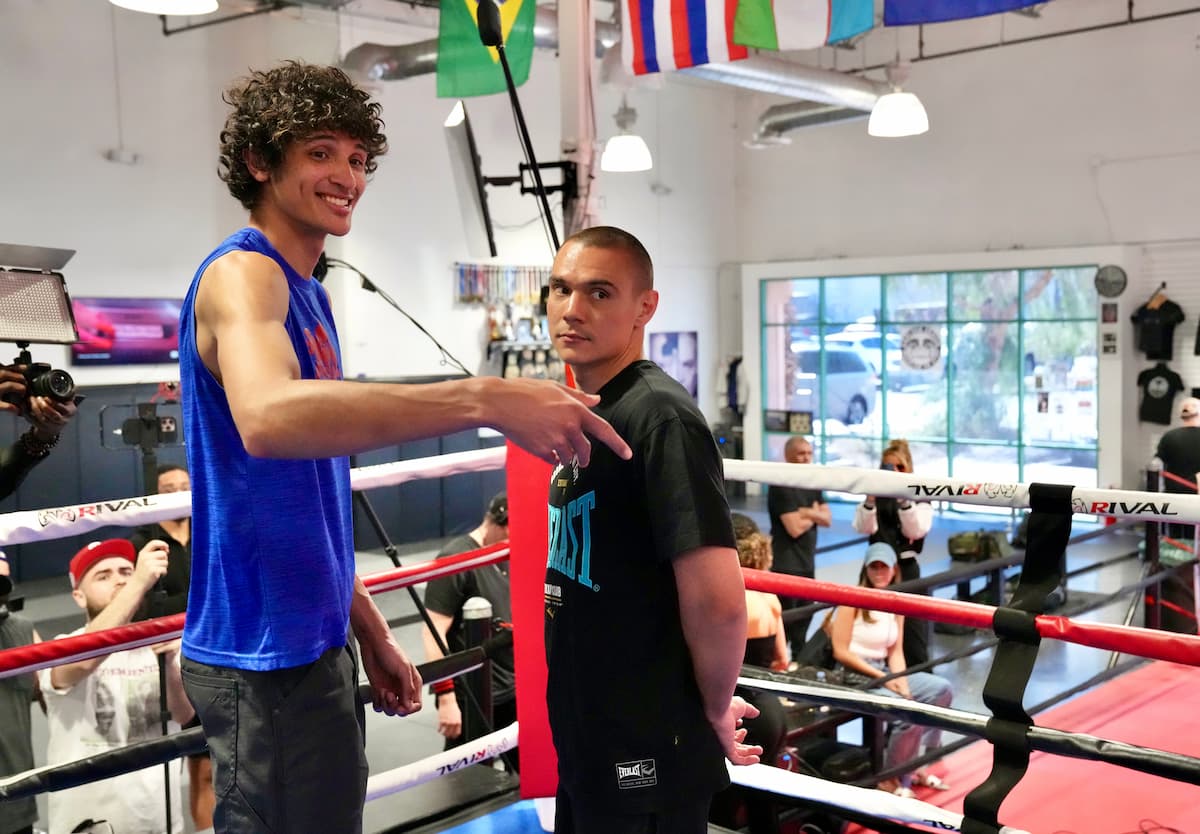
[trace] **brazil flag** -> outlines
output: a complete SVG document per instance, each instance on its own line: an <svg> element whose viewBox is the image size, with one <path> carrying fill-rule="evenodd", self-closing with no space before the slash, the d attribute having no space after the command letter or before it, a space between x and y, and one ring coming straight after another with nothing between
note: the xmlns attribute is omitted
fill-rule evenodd
<svg viewBox="0 0 1200 834"><path fill-rule="evenodd" d="M437 96L445 98L458 98L499 93L505 90L504 76L497 49L483 46L477 29L477 11L480 2L493 2L493 0L441 0L437 64ZM536 0L502 0L499 7L506 52L515 84L521 85L528 79L532 57Z"/></svg>

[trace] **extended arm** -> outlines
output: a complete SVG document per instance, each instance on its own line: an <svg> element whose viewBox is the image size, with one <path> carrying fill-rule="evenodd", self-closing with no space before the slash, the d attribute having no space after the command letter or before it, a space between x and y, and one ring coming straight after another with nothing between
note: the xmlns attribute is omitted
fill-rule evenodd
<svg viewBox="0 0 1200 834"><path fill-rule="evenodd" d="M410 385L302 379L297 358L285 328L289 300L287 284L277 264L262 254L235 252L218 259L204 273L196 300L196 345L202 360L226 390L232 416L247 452L258 457L307 458L338 456L481 426L493 427L537 456L551 461L556 453L566 461L576 454L585 466L590 456L590 434L627 459L631 452L608 423L589 411L599 398L546 381L479 378L422 385Z"/></svg>

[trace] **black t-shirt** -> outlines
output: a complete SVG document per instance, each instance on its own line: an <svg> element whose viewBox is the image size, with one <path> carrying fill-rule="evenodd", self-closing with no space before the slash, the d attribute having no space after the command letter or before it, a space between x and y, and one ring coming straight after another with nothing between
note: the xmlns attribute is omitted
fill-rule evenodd
<svg viewBox="0 0 1200 834"><path fill-rule="evenodd" d="M1200 426L1181 426L1166 432L1160 440L1157 449L1157 455L1163 462L1166 471L1194 483L1200 470ZM1178 493L1196 493L1195 489L1179 483L1169 478L1163 478L1163 487L1167 492Z"/></svg>
<svg viewBox="0 0 1200 834"><path fill-rule="evenodd" d="M466 649L462 612L463 604L472 597L481 597L491 602L493 617L511 623L510 585L506 564L502 563L431 580L425 590L425 605L430 610L452 618L446 641L451 653ZM515 697L513 649L510 645L492 652L491 661L493 699L494 703L507 703ZM479 549L479 545L468 535L461 535L447 542L436 556L440 558Z"/></svg>
<svg viewBox="0 0 1200 834"><path fill-rule="evenodd" d="M780 516L801 507L811 508L815 502L823 505L826 501L822 490L772 485L768 487L767 501L771 527L773 560L772 571L812 578L814 574L814 552L817 545L817 526L813 526L799 537L793 538L784 526Z"/></svg>
<svg viewBox="0 0 1200 834"><path fill-rule="evenodd" d="M682 628L672 559L701 546L735 547L719 452L704 420L686 391L651 362L640 360L627 367L602 388L596 413L608 420L634 451L631 461L622 461L605 445L594 443L589 467L559 466L552 473L549 500L549 551L545 588L548 714L559 759L559 779L577 806L613 813L645 813L711 795L729 784L721 746L706 717Z"/></svg>
<svg viewBox="0 0 1200 834"><path fill-rule="evenodd" d="M1174 399L1178 392L1185 388L1180 376L1161 363L1141 372L1137 379L1137 383L1142 389L1142 396L1139 411L1139 421L1170 425Z"/></svg>
<svg viewBox="0 0 1200 834"><path fill-rule="evenodd" d="M1173 335L1175 326L1186 319L1181 307L1172 301L1167 300L1154 310L1143 304L1131 317L1135 330L1137 348L1145 353L1148 359L1172 360L1173 356Z"/></svg>

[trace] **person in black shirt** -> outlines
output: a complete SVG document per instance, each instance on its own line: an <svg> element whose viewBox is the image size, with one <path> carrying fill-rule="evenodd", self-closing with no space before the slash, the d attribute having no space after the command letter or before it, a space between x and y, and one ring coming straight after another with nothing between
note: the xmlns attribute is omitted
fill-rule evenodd
<svg viewBox="0 0 1200 834"><path fill-rule="evenodd" d="M597 445L588 464L561 458L550 479L549 548L545 588L548 716L558 757L559 781L555 829L560 834L613 834L654 831L664 834L703 834L712 796L730 783L723 758L738 764L757 763L762 748L746 746L740 721L759 712L733 693L746 645L747 617L743 583L723 484L722 461L706 422L685 390L642 354L646 328L658 304L649 255L633 235L613 227L593 227L570 237L558 252L552 270L547 308L551 340L583 391L601 396L595 412L610 422L634 452L627 462Z"/></svg>
<svg viewBox="0 0 1200 834"><path fill-rule="evenodd" d="M830 527L832 519L830 509L821 490L772 485L768 489L767 500L771 529L773 561L773 571L785 574L810 578L815 578L815 549L817 545L818 527ZM792 620L785 619L785 629L793 660L797 657L806 640L811 616ZM813 457L812 444L803 437L793 436L785 443L784 456L788 463L811 464ZM808 601L789 596L780 598L785 611L807 605Z"/></svg>
<svg viewBox="0 0 1200 834"><path fill-rule="evenodd" d="M505 622L511 621L510 587L507 565L503 563L434 579L427 584L424 601L431 621L451 652L465 651L463 606L471 597L482 597L491 604L493 617ZM437 558L463 553L502 542L508 538L508 509L506 493L500 492L492 498L479 525L468 533L451 539L438 551ZM463 733L463 714L467 696L457 683L449 681L432 686L438 713L438 732L446 738L445 750L484 735L478 722L467 722L469 732ZM516 720L513 650L510 645L491 654L491 672L494 730L506 727ZM444 655L427 626L422 631L427 660L433 660ZM516 750L510 758L516 763Z"/></svg>
<svg viewBox="0 0 1200 834"><path fill-rule="evenodd" d="M1174 476L1162 478L1165 492L1179 494L1197 494L1196 484L1200 470L1200 399L1188 397L1181 402L1179 410L1181 425L1164 433L1158 444L1156 454L1163 464L1164 472ZM1162 585L1163 600L1168 604L1162 606L1162 626L1164 630L1193 634L1197 633L1197 624L1194 615L1188 615L1195 610L1190 569L1184 573L1170 576ZM1193 547L1196 534L1196 525L1166 524L1164 533L1169 537L1188 547Z"/></svg>
<svg viewBox="0 0 1200 834"><path fill-rule="evenodd" d="M186 611L191 569L191 512L183 516L138 528L129 538L136 552L140 552L147 542L157 539L166 542L169 547L169 567L155 592L148 594L134 620L143 620ZM185 466L165 462L157 467L157 494L168 494L178 492L191 492L190 476Z"/></svg>

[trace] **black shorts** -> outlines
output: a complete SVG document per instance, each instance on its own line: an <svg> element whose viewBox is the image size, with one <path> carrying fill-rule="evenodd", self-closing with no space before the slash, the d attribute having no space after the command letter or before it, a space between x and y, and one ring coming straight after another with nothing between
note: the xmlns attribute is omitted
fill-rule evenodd
<svg viewBox="0 0 1200 834"><path fill-rule="evenodd" d="M268 672L254 672L182 660L184 686L204 728L213 762L213 785L217 800L214 816L215 832L294 834L360 834L368 768L364 750L363 707L357 696L357 664L349 645L328 650L312 664Z"/></svg>
<svg viewBox="0 0 1200 834"><path fill-rule="evenodd" d="M706 834L711 797L682 804L655 812L634 814L586 813L573 804L565 790L560 785L556 799L555 834Z"/></svg>

